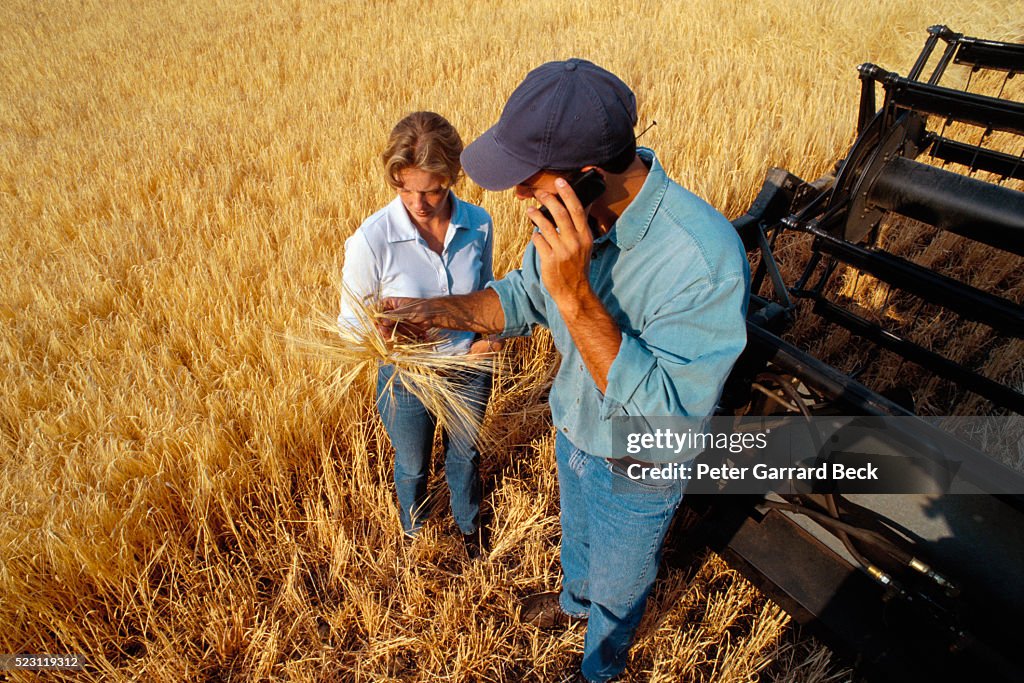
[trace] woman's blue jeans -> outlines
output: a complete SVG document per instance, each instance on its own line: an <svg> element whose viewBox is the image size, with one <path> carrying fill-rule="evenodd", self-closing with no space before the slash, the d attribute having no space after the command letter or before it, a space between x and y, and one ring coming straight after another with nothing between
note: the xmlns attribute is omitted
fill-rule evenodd
<svg viewBox="0 0 1024 683"><path fill-rule="evenodd" d="M416 535L426 518L427 486L437 418L396 379L390 390L384 390L394 371L393 365L382 365L378 371L377 406L395 452L394 480L403 530L407 535ZM444 430L445 470L454 520L463 534L473 533L478 529L481 492L479 469L479 452L476 444L477 430L464 427ZM466 403L477 415L477 424L481 423L491 391L491 375L487 373L465 373L457 379L460 394L466 397Z"/></svg>
<svg viewBox="0 0 1024 683"><path fill-rule="evenodd" d="M560 494L562 536L561 555L563 578L560 605L567 614L588 619L581 670L589 681L605 681L621 673L625 667L628 651L645 609L646 603L657 574L662 544L669 525L683 496L684 482L655 480L637 481L630 478L616 465L578 449L559 431L556 440L556 456Z"/></svg>

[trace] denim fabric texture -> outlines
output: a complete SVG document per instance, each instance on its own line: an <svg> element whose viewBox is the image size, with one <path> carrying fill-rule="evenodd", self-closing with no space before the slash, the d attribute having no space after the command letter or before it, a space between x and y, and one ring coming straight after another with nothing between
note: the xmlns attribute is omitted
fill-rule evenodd
<svg viewBox="0 0 1024 683"><path fill-rule="evenodd" d="M607 233L594 241L590 275L591 286L622 332L621 346L608 374L606 392L599 391L557 308L541 281L539 255L531 242L527 247L521 268L488 285L498 293L505 318L504 336L528 335L536 324L548 327L562 360L550 394L553 423L584 451L605 458L620 458L626 453L613 453L612 417L705 416L713 414L729 372L746 343L746 314L750 274L743 244L729 221L703 200L669 179L651 149L639 148L638 153L650 169L641 190ZM679 453L679 461L697 457L698 452Z"/></svg>
<svg viewBox="0 0 1024 683"><path fill-rule="evenodd" d="M378 371L377 392L377 407L395 452L394 481L403 531L410 536L417 534L427 516L427 487L437 418L396 379L389 391L384 389L395 371L392 365L382 365ZM479 473L479 452L476 445L477 431L468 426L443 430L446 478L449 490L452 515L462 534L470 534L478 529L480 517L481 483ZM460 392L481 422L491 393L492 377L486 373L468 373L459 378Z"/></svg>
<svg viewBox="0 0 1024 683"><path fill-rule="evenodd" d="M560 494L562 538L561 555L563 582L559 601L563 610L570 615L588 619L582 665L582 673L589 681L605 681L623 672L628 652L657 574L663 539L684 492L684 482L652 480L641 482L633 480L606 459L594 456L575 447L562 433L556 436L556 456Z"/></svg>

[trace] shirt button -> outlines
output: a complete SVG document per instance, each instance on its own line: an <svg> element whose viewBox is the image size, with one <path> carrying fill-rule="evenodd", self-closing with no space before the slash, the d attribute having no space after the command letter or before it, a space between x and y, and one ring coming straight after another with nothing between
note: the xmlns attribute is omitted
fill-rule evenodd
<svg viewBox="0 0 1024 683"><path fill-rule="evenodd" d="M563 433L567 433L567 427L563 427L562 430Z"/></svg>

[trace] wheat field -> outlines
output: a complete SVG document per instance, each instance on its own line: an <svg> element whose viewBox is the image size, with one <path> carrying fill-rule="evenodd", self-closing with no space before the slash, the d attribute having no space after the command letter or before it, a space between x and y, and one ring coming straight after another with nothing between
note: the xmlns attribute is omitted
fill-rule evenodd
<svg viewBox="0 0 1024 683"><path fill-rule="evenodd" d="M519 621L519 598L558 586L558 513L552 437L542 395L557 357L546 334L515 342L507 349L487 422L502 439L484 455L485 507L493 516L492 553L470 566L453 531L441 478L434 476L434 519L414 543L403 546L390 484L390 447L371 408L369 383L332 392L330 359L299 351L289 340L336 306L343 242L366 216L392 198L376 157L392 124L410 110L431 109L447 115L469 142L495 120L507 95L529 69L549 59L580 55L618 73L638 94L641 125L658 121L641 142L656 149L670 174L733 218L743 212L773 164L812 179L830 167L853 140L858 87L855 66L867 60L906 73L933 23L991 39L1022 40L1024 23L1015 1L935 3L929 0L706 2L624 0L557 3L468 0L458 3L191 0L0 2L0 472L0 653L81 654L85 670L47 673L46 680L103 681L557 681L577 666L583 630L545 634ZM827 650L794 629L787 616L711 554L662 571L627 671L632 681L841 681L849 675ZM495 271L515 268L530 231L511 194L486 193L464 180L456 192L490 210L496 224ZM11 680L34 680L34 673L11 672Z"/></svg>

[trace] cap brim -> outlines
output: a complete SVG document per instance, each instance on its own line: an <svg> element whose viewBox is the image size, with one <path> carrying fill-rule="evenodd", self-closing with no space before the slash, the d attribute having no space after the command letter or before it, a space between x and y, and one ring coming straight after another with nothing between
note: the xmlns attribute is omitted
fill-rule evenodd
<svg viewBox="0 0 1024 683"><path fill-rule="evenodd" d="M536 173L539 169L510 155L500 147L495 137L495 130L493 126L466 147L460 156L463 169L470 179L483 188L492 191L500 191L508 189L520 183Z"/></svg>

